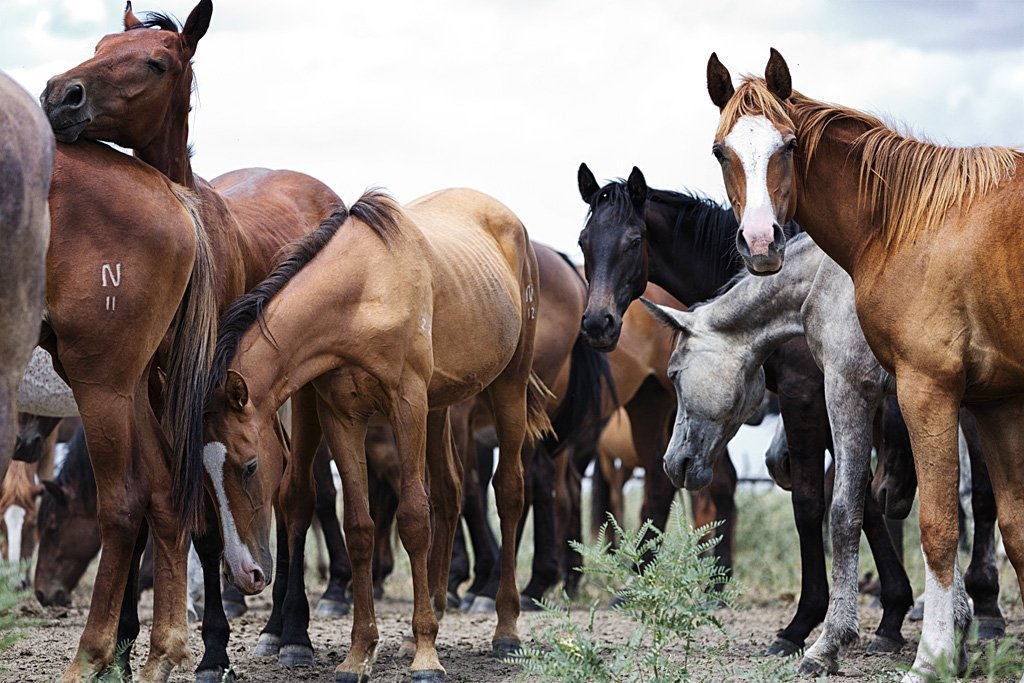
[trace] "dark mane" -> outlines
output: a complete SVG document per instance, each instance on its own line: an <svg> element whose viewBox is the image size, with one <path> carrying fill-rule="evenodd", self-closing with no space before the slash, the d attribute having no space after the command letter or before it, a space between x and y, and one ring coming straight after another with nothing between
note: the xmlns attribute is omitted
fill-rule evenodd
<svg viewBox="0 0 1024 683"><path fill-rule="evenodd" d="M643 216L638 214L630 197L626 184L626 179L618 178L603 186L594 196L585 219L585 224L599 207L609 212L608 219L617 224L625 224L638 219L642 220Z"/></svg>
<svg viewBox="0 0 1024 683"><path fill-rule="evenodd" d="M79 426L68 443L66 455L60 471L54 481L59 485L66 485L77 493L87 506L94 506L97 493L94 473L86 443L83 427Z"/></svg>
<svg viewBox="0 0 1024 683"><path fill-rule="evenodd" d="M255 324L259 324L267 338L274 341L263 321L263 314L266 304L284 288L286 284L318 254L351 216L365 223L389 247L393 238L401 232L396 217L400 209L393 199L381 191L373 189L366 191L350 209L340 207L322 221L314 231L282 250L286 255L276 269L254 289L233 301L221 318L208 387L207 404L214 393L223 383L229 366L235 355L242 336Z"/></svg>
<svg viewBox="0 0 1024 683"><path fill-rule="evenodd" d="M159 12L147 12L145 18L140 24L133 27L128 30L134 30L142 28L164 30L179 33L181 30L181 24L174 18L167 14Z"/></svg>

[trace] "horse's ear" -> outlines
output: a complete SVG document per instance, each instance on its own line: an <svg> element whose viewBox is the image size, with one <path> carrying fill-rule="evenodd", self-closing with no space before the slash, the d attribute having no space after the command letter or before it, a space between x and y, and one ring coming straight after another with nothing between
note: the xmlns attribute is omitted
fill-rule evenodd
<svg viewBox="0 0 1024 683"><path fill-rule="evenodd" d="M59 504L67 506L68 502L68 496L63 487L57 483L51 480L42 480L42 484L45 491L49 493Z"/></svg>
<svg viewBox="0 0 1024 683"><path fill-rule="evenodd" d="M781 100L785 100L789 98L792 92L792 84L790 72L784 59L780 53L774 48L770 48L770 57L765 70L765 81L770 91Z"/></svg>
<svg viewBox="0 0 1024 683"><path fill-rule="evenodd" d="M129 30L139 28L143 26L142 22L139 20L133 12L131 0L127 1L123 21L124 30Z"/></svg>
<svg viewBox="0 0 1024 683"><path fill-rule="evenodd" d="M648 193L648 187L642 173L638 167L634 166L627 180L627 189L632 202L637 211L642 213L646 204Z"/></svg>
<svg viewBox="0 0 1024 683"><path fill-rule="evenodd" d="M640 300L655 318L655 319L672 329L688 334L691 328L691 314L687 312L678 310L670 307L659 305L642 296Z"/></svg>
<svg viewBox="0 0 1024 683"><path fill-rule="evenodd" d="M239 373L233 370L228 370L225 385L225 392L228 404L231 408L241 411L248 405L249 399L249 394L246 381Z"/></svg>
<svg viewBox="0 0 1024 683"><path fill-rule="evenodd" d="M578 172L578 184L580 193L583 201L589 205L593 197L600 189L600 187L594 175L585 163L581 163Z"/></svg>
<svg viewBox="0 0 1024 683"><path fill-rule="evenodd" d="M195 53L199 41L206 33L209 27L213 11L212 0L200 0L199 4L194 8L187 19L182 32L185 42L191 53Z"/></svg>
<svg viewBox="0 0 1024 683"><path fill-rule="evenodd" d="M722 110L731 98L735 91L732 82L731 76L727 68L719 61L717 54L713 52L710 57L707 66L707 87L712 102Z"/></svg>

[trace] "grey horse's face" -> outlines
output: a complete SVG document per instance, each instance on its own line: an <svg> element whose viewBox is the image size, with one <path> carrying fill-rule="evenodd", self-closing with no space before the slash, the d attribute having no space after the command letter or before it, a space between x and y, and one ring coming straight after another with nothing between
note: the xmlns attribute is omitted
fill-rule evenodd
<svg viewBox="0 0 1024 683"><path fill-rule="evenodd" d="M714 460L725 454L727 444L747 418L759 408L765 389L764 374L760 364L741 355L726 337L701 332L692 314L658 306L652 313L680 332L667 371L677 392L677 413L670 442L664 457L665 472L676 487L696 490L711 483Z"/></svg>

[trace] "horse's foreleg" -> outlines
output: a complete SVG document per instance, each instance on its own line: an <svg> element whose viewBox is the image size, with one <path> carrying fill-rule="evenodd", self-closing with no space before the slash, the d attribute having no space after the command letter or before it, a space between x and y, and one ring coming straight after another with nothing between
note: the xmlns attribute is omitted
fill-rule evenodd
<svg viewBox="0 0 1024 683"><path fill-rule="evenodd" d="M898 400L910 433L920 493L919 519L925 563L925 616L921 639L912 670L903 679L904 683L918 683L934 676L938 659L953 659L956 630L968 626L970 616L957 565L958 521L957 511L959 476L958 439L958 414L962 391L956 380L941 382L931 373L921 373L911 370L902 372L897 368ZM959 664L962 669L966 664L966 642L962 641Z"/></svg>
<svg viewBox="0 0 1024 683"><path fill-rule="evenodd" d="M149 536L148 524L143 519L135 546L129 570L128 580L126 584L122 601L118 625L116 654L118 667L126 675L130 675L131 669L131 655L140 630L140 624L138 612L138 604L141 590L139 561L146 547Z"/></svg>
<svg viewBox="0 0 1024 683"><path fill-rule="evenodd" d="M881 508L871 493L869 485L864 498L864 528L878 572L881 589L880 599L883 607L883 616L876 630L875 638L869 646L868 652L894 652L899 650L905 642L901 632L903 622L914 601L913 591L899 553L889 530L889 526Z"/></svg>
<svg viewBox="0 0 1024 683"><path fill-rule="evenodd" d="M230 661L226 650L230 634L230 629L221 598L221 574L220 565L223 548L216 520L216 511L207 499L206 519L208 523L204 533L193 535L193 542L202 566L204 590L204 607L202 623L203 657L196 670L196 683L220 683L230 669ZM233 680L233 674L228 674L227 680Z"/></svg>
<svg viewBox="0 0 1024 683"><path fill-rule="evenodd" d="M555 470L553 457L544 445L538 443L534 449L534 454L528 486L532 487L532 500L534 531L534 549L530 582L521 592L521 607L535 611L534 600L542 598L546 591L554 585L558 577L558 556L560 548L556 540L556 525L554 501Z"/></svg>
<svg viewBox="0 0 1024 683"><path fill-rule="evenodd" d="M348 614L349 606L345 593L351 578L351 567L341 530L336 507L337 493L330 466L330 454L325 442L318 448L314 461L314 477L316 485L316 515L322 529L329 556L329 578L327 587L317 603L315 615L319 617L340 617Z"/></svg>

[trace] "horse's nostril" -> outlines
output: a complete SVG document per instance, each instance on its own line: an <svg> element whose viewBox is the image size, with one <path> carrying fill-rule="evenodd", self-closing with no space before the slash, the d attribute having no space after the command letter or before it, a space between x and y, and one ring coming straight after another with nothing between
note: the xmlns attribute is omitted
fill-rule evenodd
<svg viewBox="0 0 1024 683"><path fill-rule="evenodd" d="M77 108L81 106L84 101L84 87L80 84L77 83L70 86L65 93L63 100L63 104L73 108Z"/></svg>
<svg viewBox="0 0 1024 683"><path fill-rule="evenodd" d="M258 568L253 568L253 580L255 584L262 584L265 582L264 577L262 570Z"/></svg>

